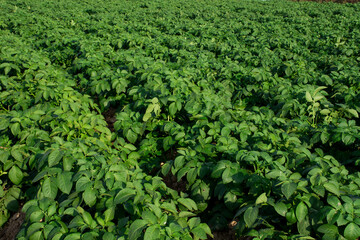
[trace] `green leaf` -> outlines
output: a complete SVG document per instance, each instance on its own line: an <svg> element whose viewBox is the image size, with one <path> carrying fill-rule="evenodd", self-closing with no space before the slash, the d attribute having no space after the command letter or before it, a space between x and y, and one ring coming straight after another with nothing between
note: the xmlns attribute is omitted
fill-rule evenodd
<svg viewBox="0 0 360 240"><path fill-rule="evenodd" d="M153 225L147 228L145 232L144 239L149 240L147 239L152 240L160 239L160 227L157 223L157 225Z"/></svg>
<svg viewBox="0 0 360 240"><path fill-rule="evenodd" d="M38 222L44 217L44 213L40 210L38 211L36 211L31 213L29 218L30 220L30 222Z"/></svg>
<svg viewBox="0 0 360 240"><path fill-rule="evenodd" d="M190 229L192 229L197 226L201 223L201 221L199 217L193 217L195 218L191 218L188 222L188 225Z"/></svg>
<svg viewBox="0 0 360 240"><path fill-rule="evenodd" d="M146 112L143 117L143 121L145 122L149 120L150 119L152 115L151 112Z"/></svg>
<svg viewBox="0 0 360 240"><path fill-rule="evenodd" d="M220 161L221 162L218 162L216 166L213 169L211 175L212 178L219 178L221 177L223 172L226 168L227 166L224 162Z"/></svg>
<svg viewBox="0 0 360 240"><path fill-rule="evenodd" d="M286 213L287 213L287 209L286 204L282 202L277 202L279 203L276 203L274 207L277 213L282 216L285 217Z"/></svg>
<svg viewBox="0 0 360 240"><path fill-rule="evenodd" d="M68 235L63 239L66 240L76 240L81 239L81 233L72 233Z"/></svg>
<svg viewBox="0 0 360 240"><path fill-rule="evenodd" d="M207 235L205 231L202 227L198 226L194 228L191 231L194 235L195 238L200 239L208 239Z"/></svg>
<svg viewBox="0 0 360 240"><path fill-rule="evenodd" d="M127 131L126 137L127 139L130 143L135 143L137 139L137 134L133 131L130 129Z"/></svg>
<svg viewBox="0 0 360 240"><path fill-rule="evenodd" d="M15 164L10 170L8 175L10 180L16 185L19 185L21 182L24 176L22 172L19 167L18 168Z"/></svg>
<svg viewBox="0 0 360 240"><path fill-rule="evenodd" d="M244 220L248 228L251 228L253 224L254 224L257 219L259 211L259 208L257 207L250 207L245 211L244 216Z"/></svg>
<svg viewBox="0 0 360 240"><path fill-rule="evenodd" d="M90 186L88 187L87 187L83 194L83 198L86 204L90 207L93 207L91 206L95 205L96 201L96 197L97 191Z"/></svg>
<svg viewBox="0 0 360 240"><path fill-rule="evenodd" d="M27 233L26 234L28 237L37 232L44 227L44 223L42 223L36 222L38 223L34 223L30 225L27 229Z"/></svg>
<svg viewBox="0 0 360 240"><path fill-rule="evenodd" d="M262 193L256 200L256 203L254 204L258 205L264 203L268 202L267 201L267 198L266 193Z"/></svg>
<svg viewBox="0 0 360 240"><path fill-rule="evenodd" d="M61 150L57 149L53 151L49 154L48 161L48 163L49 167L56 166L54 165L58 164L60 160L61 160L63 156L63 152Z"/></svg>
<svg viewBox="0 0 360 240"><path fill-rule="evenodd" d="M190 183L188 184L193 184L195 182L197 175L197 169L195 168L193 168L189 170L187 174L187 181Z"/></svg>
<svg viewBox="0 0 360 240"><path fill-rule="evenodd" d="M335 208L336 209L337 209L342 205L339 199L335 196L328 196L327 200L328 204Z"/></svg>
<svg viewBox="0 0 360 240"><path fill-rule="evenodd" d="M192 210L197 210L197 206L194 200L193 200L189 198L179 198L177 201L181 204L185 206L187 209Z"/></svg>
<svg viewBox="0 0 360 240"><path fill-rule="evenodd" d="M183 211L179 213L179 217L181 218L186 217L192 217L197 215L191 212L185 211Z"/></svg>
<svg viewBox="0 0 360 240"><path fill-rule="evenodd" d="M116 240L116 238L113 233L107 232L103 235L102 240Z"/></svg>
<svg viewBox="0 0 360 240"><path fill-rule="evenodd" d="M7 129L10 124L10 120L6 118L0 118L0 131L3 130Z"/></svg>
<svg viewBox="0 0 360 240"><path fill-rule="evenodd" d="M169 107L169 112L171 116L174 116L177 111L177 107L175 102L172 102Z"/></svg>
<svg viewBox="0 0 360 240"><path fill-rule="evenodd" d="M359 116L358 112L354 109L347 109L347 113L348 112L354 116L354 117L359 118Z"/></svg>
<svg viewBox="0 0 360 240"><path fill-rule="evenodd" d="M324 183L324 185L325 189L334 194L338 196L340 196L340 193L339 186L331 182L328 182Z"/></svg>
<svg viewBox="0 0 360 240"><path fill-rule="evenodd" d="M337 226L329 224L324 224L320 226L317 230L319 232L330 235L333 235L338 233L338 229Z"/></svg>
<svg viewBox="0 0 360 240"><path fill-rule="evenodd" d="M144 211L142 214L142 218L148 222L150 224L154 224L156 223L158 218L150 211Z"/></svg>
<svg viewBox="0 0 360 240"><path fill-rule="evenodd" d="M14 136L18 136L16 135L20 134L20 124L18 122L14 123L11 127L11 131Z"/></svg>
<svg viewBox="0 0 360 240"><path fill-rule="evenodd" d="M70 172L63 172L59 174L58 173L57 180L57 185L58 187L63 193L68 194L70 193L73 185L72 178L72 173Z"/></svg>
<svg viewBox="0 0 360 240"><path fill-rule="evenodd" d="M352 222L353 223L349 223L346 227L344 231L344 235L347 240L354 240L358 238L359 236L360 238L360 227L356 224Z"/></svg>
<svg viewBox="0 0 360 240"><path fill-rule="evenodd" d="M283 194L284 194L287 199L289 199L294 192L295 192L297 188L297 184L293 182L288 182L284 183L281 187L281 190Z"/></svg>
<svg viewBox="0 0 360 240"><path fill-rule="evenodd" d="M309 236L311 232L311 225L308 217L306 216L303 221L298 221L297 224L297 228L299 233L304 236Z"/></svg>
<svg viewBox="0 0 360 240"><path fill-rule="evenodd" d="M305 203L303 202L301 202L297 205L295 213L296 215L297 220L298 218L298 222L302 222L304 220L308 213L308 209Z"/></svg>
<svg viewBox="0 0 360 240"><path fill-rule="evenodd" d="M310 93L307 91L306 92L306 96L305 94L306 99L308 102L312 102L313 100Z"/></svg>
<svg viewBox="0 0 360 240"><path fill-rule="evenodd" d="M136 219L131 225L129 229L129 233L128 236L129 240L134 240L138 239L141 235L142 231L146 226L147 225L147 221L140 219Z"/></svg>
<svg viewBox="0 0 360 240"><path fill-rule="evenodd" d="M55 199L57 194L58 189L56 184L49 179L51 178L46 178L42 185L42 191L45 197L47 197L51 199Z"/></svg>
<svg viewBox="0 0 360 240"><path fill-rule="evenodd" d="M174 202L168 203L166 202L162 204L161 207L161 208L166 210L175 214L177 214L177 210L175 205Z"/></svg>
<svg viewBox="0 0 360 240"><path fill-rule="evenodd" d="M330 134L328 132L324 131L323 131L320 136L320 138L323 144L326 144L324 143L328 142L329 138L330 138Z"/></svg>
<svg viewBox="0 0 360 240"><path fill-rule="evenodd" d="M130 198L136 195L136 191L134 189L126 188L122 190L115 196L114 203L116 204L120 204L125 202Z"/></svg>
<svg viewBox="0 0 360 240"><path fill-rule="evenodd" d="M324 109L320 111L320 114L325 115L327 115L332 112L328 109Z"/></svg>
<svg viewBox="0 0 360 240"><path fill-rule="evenodd" d="M106 223L107 223L113 220L115 215L115 206L109 208L104 212L105 220L104 218L105 222Z"/></svg>
<svg viewBox="0 0 360 240"><path fill-rule="evenodd" d="M42 233L42 231L37 231L39 232L36 232L29 237L29 240L40 240L44 239Z"/></svg>
<svg viewBox="0 0 360 240"><path fill-rule="evenodd" d="M14 148L12 148L11 153L12 157L14 157L17 161L22 162L23 160L22 154L21 153L18 149Z"/></svg>

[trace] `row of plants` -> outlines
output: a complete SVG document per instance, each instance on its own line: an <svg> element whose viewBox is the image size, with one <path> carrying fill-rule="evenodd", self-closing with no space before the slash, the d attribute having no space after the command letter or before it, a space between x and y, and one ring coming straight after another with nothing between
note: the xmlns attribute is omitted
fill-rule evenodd
<svg viewBox="0 0 360 240"><path fill-rule="evenodd" d="M0 226L4 225L12 214L21 208L26 217L17 239L210 239L214 232L230 229L238 236L252 236L256 239L357 239L360 235L360 218L359 132L360 91L359 74L359 5L320 4L307 2L267 1L153 1L35 1L4 1L1 7L0 26L0 185Z"/></svg>

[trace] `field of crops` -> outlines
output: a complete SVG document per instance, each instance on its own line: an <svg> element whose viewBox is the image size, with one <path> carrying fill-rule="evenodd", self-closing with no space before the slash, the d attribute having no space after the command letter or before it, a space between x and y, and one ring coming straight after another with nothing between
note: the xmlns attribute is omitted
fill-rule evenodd
<svg viewBox="0 0 360 240"><path fill-rule="evenodd" d="M44 0L1 0L0 7L0 226L6 227L8 218L23 211L26 217L16 238L33 240L120 239L170 240L211 239L233 239L251 235L255 239L295 239L356 240L360 235L360 94L360 5L300 2L247 0L212 1L196 0L87 0L83 1L67 0L52 1Z"/></svg>

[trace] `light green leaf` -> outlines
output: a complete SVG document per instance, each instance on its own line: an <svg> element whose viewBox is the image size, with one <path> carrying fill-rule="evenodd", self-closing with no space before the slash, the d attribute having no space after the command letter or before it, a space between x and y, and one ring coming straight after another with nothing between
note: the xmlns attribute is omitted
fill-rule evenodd
<svg viewBox="0 0 360 240"><path fill-rule="evenodd" d="M51 178L46 178L42 185L42 191L45 197L47 197L51 199L55 199L57 194L58 189L56 184L49 179Z"/></svg>
<svg viewBox="0 0 360 240"><path fill-rule="evenodd" d="M193 200L189 198L179 198L177 201L181 204L185 206L187 209L192 210L197 210L197 206L194 200Z"/></svg>
<svg viewBox="0 0 360 240"><path fill-rule="evenodd" d="M285 217L287 210L286 204L282 202L277 202L279 203L276 203L275 207L274 207L277 213L280 215Z"/></svg>
<svg viewBox="0 0 360 240"><path fill-rule="evenodd" d="M360 238L360 227L356 224L352 222L353 223L349 223L346 227L344 231L344 235L347 240L354 240L358 238L359 236Z"/></svg>
<svg viewBox="0 0 360 240"><path fill-rule="evenodd" d="M254 204L258 205L264 203L268 202L267 201L267 198L266 193L262 193L256 200L256 203Z"/></svg>
<svg viewBox="0 0 360 240"><path fill-rule="evenodd" d="M96 201L96 197L97 191L90 186L88 187L87 187L83 194L83 198L86 204L90 207L93 207L91 206L95 205Z"/></svg>
<svg viewBox="0 0 360 240"><path fill-rule="evenodd" d="M21 153L17 148L12 148L11 151L12 158L13 157L18 161L22 162L23 160L23 158Z"/></svg>
<svg viewBox="0 0 360 240"><path fill-rule="evenodd" d="M156 223L158 219L155 215L155 214L150 211L144 211L142 214L142 218L148 222L150 224L154 224Z"/></svg>
<svg viewBox="0 0 360 240"><path fill-rule="evenodd" d="M183 211L179 213L179 217L181 218L186 217L192 217L197 215L191 212L185 211Z"/></svg>
<svg viewBox="0 0 360 240"><path fill-rule="evenodd" d="M160 227L157 223L156 225L153 225L147 228L145 232L144 239L149 240L153 240L160 239Z"/></svg>
<svg viewBox="0 0 360 240"><path fill-rule="evenodd" d="M107 223L113 220L115 215L115 208L114 206L109 208L104 212L105 220L104 218L105 222L106 223Z"/></svg>
<svg viewBox="0 0 360 240"><path fill-rule="evenodd" d="M5 118L1 117L3 118L0 118L0 131L3 130L7 129L10 124L10 123L9 119Z"/></svg>
<svg viewBox="0 0 360 240"><path fill-rule="evenodd" d="M200 239L208 239L207 236L206 232L205 231L202 227L198 226L194 228L191 231L194 235L195 238Z"/></svg>
<svg viewBox="0 0 360 240"><path fill-rule="evenodd" d="M308 213L308 209L305 203L304 202L300 202L297 206L296 209L296 217L298 220L298 222L302 222L304 220Z"/></svg>
<svg viewBox="0 0 360 240"><path fill-rule="evenodd" d="M171 116L174 116L177 111L177 107L175 102L172 102L169 107L169 112Z"/></svg>
<svg viewBox="0 0 360 240"><path fill-rule="evenodd" d="M324 115L328 115L330 112L330 110L328 109L324 109L320 111L320 114Z"/></svg>
<svg viewBox="0 0 360 240"><path fill-rule="evenodd" d="M335 184L331 182L327 182L323 184L325 185L324 186L326 190L338 196L340 196L340 193L339 186L338 186Z"/></svg>
<svg viewBox="0 0 360 240"><path fill-rule="evenodd" d="M10 169L9 174L9 178L11 181L12 182L16 185L20 184L24 176L21 170L15 165Z"/></svg>
<svg viewBox="0 0 360 240"><path fill-rule="evenodd" d="M244 216L244 220L248 228L251 228L253 224L254 224L257 219L259 211L259 208L257 207L250 207L245 211Z"/></svg>
<svg viewBox="0 0 360 240"><path fill-rule="evenodd" d="M18 122L14 123L11 127L11 131L14 136L18 136L16 135L20 134L20 124Z"/></svg>
<svg viewBox="0 0 360 240"><path fill-rule="evenodd" d="M63 173L58 174L57 179L57 185L58 187L63 193L68 194L69 194L71 190L73 185L72 178L72 173L70 172L61 172Z"/></svg>
<svg viewBox="0 0 360 240"><path fill-rule="evenodd" d="M126 137L127 139L130 143L135 143L137 139L137 134L130 129L127 131Z"/></svg>
<svg viewBox="0 0 360 240"><path fill-rule="evenodd" d="M358 112L354 109L347 109L347 113L348 112L354 116L354 117L359 118L359 116Z"/></svg>
<svg viewBox="0 0 360 240"><path fill-rule="evenodd" d="M177 210L175 205L174 202L168 203L166 202L162 204L161 207L161 208L166 210L175 214L177 214Z"/></svg>
<svg viewBox="0 0 360 240"><path fill-rule="evenodd" d="M335 208L336 209L337 209L342 205L339 199L335 196L328 196L327 200L328 204Z"/></svg>
<svg viewBox="0 0 360 240"><path fill-rule="evenodd" d="M333 235L338 233L338 229L337 226L329 224L324 224L320 226L317 230L319 232L326 234Z"/></svg>
<svg viewBox="0 0 360 240"><path fill-rule="evenodd" d="M306 94L305 97L306 95L306 99L308 102L312 102L313 100L310 93L307 91L306 90Z"/></svg>

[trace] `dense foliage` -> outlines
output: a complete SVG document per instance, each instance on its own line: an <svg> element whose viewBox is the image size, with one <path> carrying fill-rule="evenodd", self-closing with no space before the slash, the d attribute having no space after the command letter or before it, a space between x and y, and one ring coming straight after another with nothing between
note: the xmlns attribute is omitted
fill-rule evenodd
<svg viewBox="0 0 360 240"><path fill-rule="evenodd" d="M268 1L207 1L181 0L129 1L19 0L14 1L2 0L0 8L0 220L0 226L24 203L25 220L18 239L196 239L210 239L213 232L228 228L230 221L238 236L250 235L258 239L357 239L360 235L360 175L357 170L360 162L360 129L359 125L360 97L359 53L360 39L360 5L346 5ZM103 117L111 111L116 112L113 117Z"/></svg>

